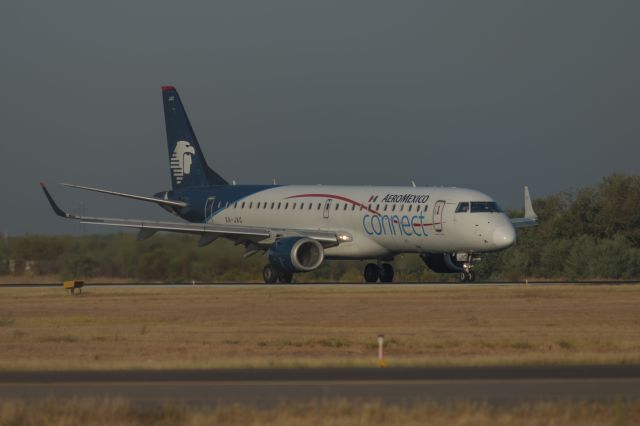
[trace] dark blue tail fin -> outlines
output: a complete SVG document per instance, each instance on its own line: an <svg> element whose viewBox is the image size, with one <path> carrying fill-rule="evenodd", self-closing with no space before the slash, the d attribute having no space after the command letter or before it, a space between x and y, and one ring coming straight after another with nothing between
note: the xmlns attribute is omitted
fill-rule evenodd
<svg viewBox="0 0 640 426"><path fill-rule="evenodd" d="M215 185L225 185L229 183L208 166L199 145L176 89L171 86L163 86L162 89L168 148L169 153L172 184L173 189Z"/></svg>

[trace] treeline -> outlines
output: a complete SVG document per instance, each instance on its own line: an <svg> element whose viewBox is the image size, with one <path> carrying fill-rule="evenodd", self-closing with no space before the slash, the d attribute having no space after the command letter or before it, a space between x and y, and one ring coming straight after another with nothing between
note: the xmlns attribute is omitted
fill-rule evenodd
<svg viewBox="0 0 640 426"><path fill-rule="evenodd" d="M568 278L640 278L640 176L613 175L606 178L597 186L534 200L534 206L542 225L532 229L518 230L518 244L506 251L485 255L477 270L481 279ZM0 274L27 274L56 276L61 279L76 278L110 277L169 282L197 281L202 282L237 281L260 281L262 268L267 260L260 253L244 260L243 248L221 240L203 248L197 248L195 237L175 235L157 235L146 241L136 241L135 236L123 233L110 235L70 236L29 236L5 238L0 244ZM361 281L363 261L329 261L317 270L303 276L305 281ZM396 257L395 263L397 281L454 280L456 276L435 274L429 271L416 254ZM516 217L523 212L510 212Z"/></svg>
<svg viewBox="0 0 640 426"><path fill-rule="evenodd" d="M266 263L265 255L257 254L243 259L244 248L223 239L203 248L196 247L197 237L167 234L159 234L145 241L137 241L134 235L121 233L111 235L69 236L35 236L13 237L6 239L0 250L0 274L22 275L26 274L55 276L61 279L88 279L97 277L130 278L140 280L171 282L189 282L262 281L262 269ZM315 271L304 275L304 281L360 281L364 262L354 261L329 261ZM396 259L396 267L400 269L398 277L403 280L418 280L437 279L437 275L427 270L418 256L405 256Z"/></svg>

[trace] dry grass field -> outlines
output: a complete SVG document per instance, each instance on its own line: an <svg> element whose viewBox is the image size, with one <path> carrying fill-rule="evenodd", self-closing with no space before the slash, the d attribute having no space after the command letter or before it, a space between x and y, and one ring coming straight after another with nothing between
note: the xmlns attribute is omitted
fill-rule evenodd
<svg viewBox="0 0 640 426"><path fill-rule="evenodd" d="M410 405L383 404L378 402L364 402L357 404L345 400L329 401L323 400L264 409L239 405L208 408L171 406L142 408L133 406L120 399L79 399L63 401L46 400L28 404L18 401L0 401L0 426L11 425L39 426L45 424L64 426L105 425L187 425L191 426L210 425L301 425L394 425L438 425L481 426L518 425L531 426L546 425L585 426L610 425L621 426L638 424L640 420L640 405L636 403L547 403L521 404L513 406L492 406L476 403L457 403L447 404L421 403Z"/></svg>
<svg viewBox="0 0 640 426"><path fill-rule="evenodd" d="M141 288L86 288L82 296L70 297L60 288L0 288L0 370L155 368L196 368L256 366L327 366L376 365L376 335L383 332L386 337L385 355L389 365L452 365L630 363L640 363L640 286L447 286L292 286Z"/></svg>

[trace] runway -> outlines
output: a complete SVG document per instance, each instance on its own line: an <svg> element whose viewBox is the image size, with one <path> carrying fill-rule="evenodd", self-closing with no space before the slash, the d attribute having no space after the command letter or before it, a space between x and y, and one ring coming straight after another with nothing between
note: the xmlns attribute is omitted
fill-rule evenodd
<svg viewBox="0 0 640 426"><path fill-rule="evenodd" d="M375 399L386 402L407 403L422 401L475 401L496 404L542 401L584 401L640 400L640 365L626 366L609 366L505 367L349 369L241 369L217 370L85 371L55 372L0 372L0 399L16 399L31 400L50 397L62 398L77 397L123 397L135 404L160 404L164 403L198 405L241 403L259 406L270 406L287 402L300 402L321 398Z"/></svg>
<svg viewBox="0 0 640 426"><path fill-rule="evenodd" d="M230 282L208 283L189 282L173 283L151 283L147 282L125 283L113 283L105 282L85 284L85 290L92 287L99 288L186 288L190 287L219 288L237 287L248 288L283 288L301 286L336 287L381 287L396 288L422 286L435 287L467 287L490 286L551 286L574 285L607 286L632 285L640 284L639 280L622 280L608 281L590 280L544 281L485 281L480 280L473 283L445 282L439 281L417 282L400 282L388 284L376 283L365 283L357 281L351 282L305 282L286 284L268 284L252 282ZM62 283L0 283L0 289L7 288L60 288Z"/></svg>

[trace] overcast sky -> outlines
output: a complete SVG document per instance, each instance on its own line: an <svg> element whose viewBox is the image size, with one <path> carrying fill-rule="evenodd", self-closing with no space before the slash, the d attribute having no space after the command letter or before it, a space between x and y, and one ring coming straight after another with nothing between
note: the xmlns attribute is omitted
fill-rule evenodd
<svg viewBox="0 0 640 426"><path fill-rule="evenodd" d="M75 233L80 228L54 216L37 185L43 179L65 208L76 209L83 201L87 214L170 219L159 207L60 187L57 182L69 182L147 195L170 187L160 88L166 83L177 86L209 164L224 177L242 183L269 183L275 176L279 183L370 184L408 185L412 179L419 185L443 185L475 188L491 195L505 207L520 207L524 183L530 185L534 197L594 184L609 173L639 173L640 144L640 2L626 1L330 1L210 1L96 2L3 1L0 7L0 81L3 98L0 106L2 207L0 211L0 231L15 235L27 233Z"/></svg>

